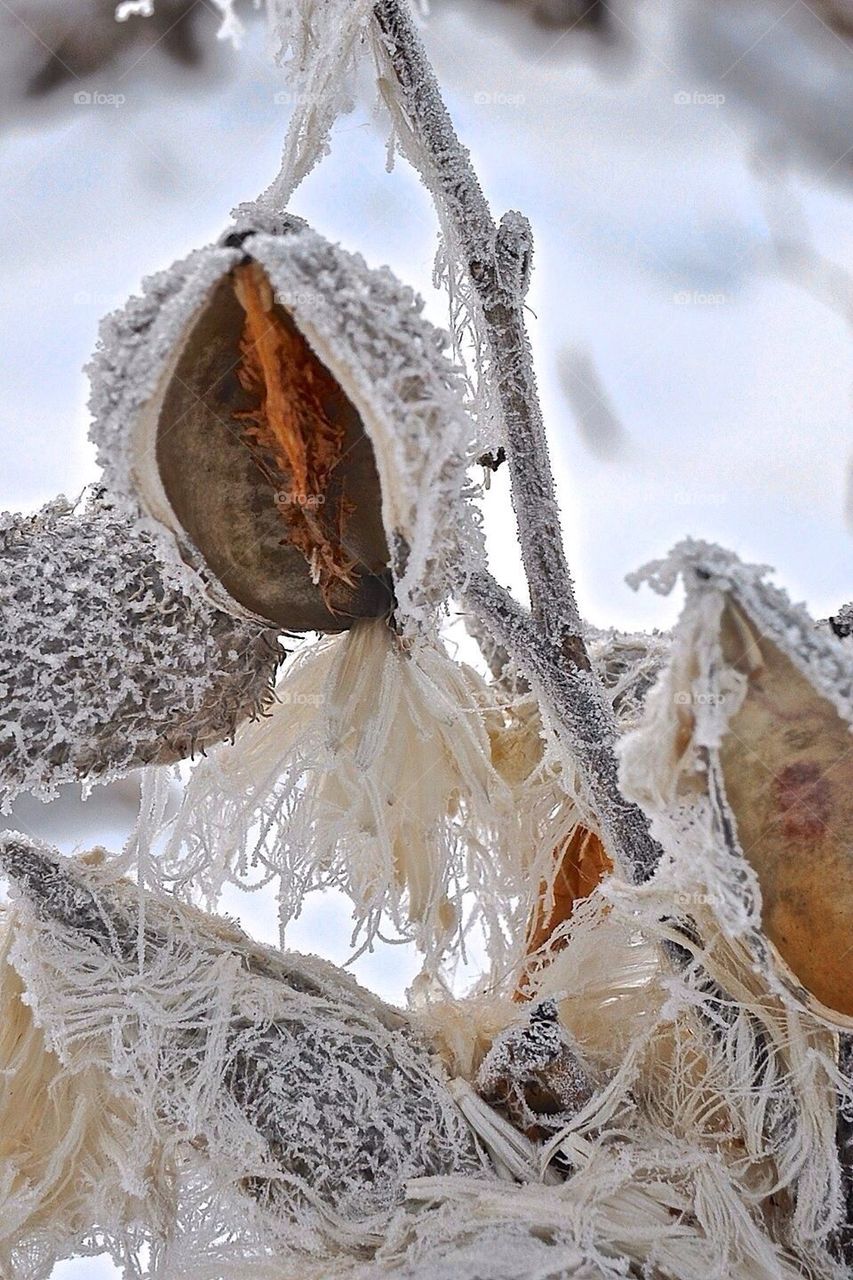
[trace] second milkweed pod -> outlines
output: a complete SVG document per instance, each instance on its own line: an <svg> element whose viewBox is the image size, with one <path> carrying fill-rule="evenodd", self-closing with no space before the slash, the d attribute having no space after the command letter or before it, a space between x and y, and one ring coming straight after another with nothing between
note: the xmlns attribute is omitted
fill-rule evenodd
<svg viewBox="0 0 853 1280"><path fill-rule="evenodd" d="M853 982L849 960L853 925L853 664L845 647L777 589L763 581L764 569L742 565L735 557L704 543L685 543L662 565L651 566L652 584L667 591L682 570L688 590L688 602L675 638L671 662L648 701L645 723L625 744L622 775L625 789L652 810L672 812L679 805L696 813L697 857L710 858L713 888L719 891L722 914L732 931L742 933L778 983L819 1016L841 1027L853 1028Z"/></svg>
<svg viewBox="0 0 853 1280"><path fill-rule="evenodd" d="M24 1272L2 1266L9 1255L48 1256L52 1243L80 1248L92 1224L127 1254L175 1238L190 1223L199 1186L207 1192L198 1228L201 1248L213 1251L223 1238L284 1255L362 1256L379 1244L411 1177L481 1174L487 1170L431 1047L407 1015L372 996L345 973L318 959L257 946L230 922L201 913L123 880L102 850L71 860L28 838L9 831L0 838L0 870L14 889L13 903L0 914L0 1071L14 1073L14 1084L0 1091L0 1176L6 1212L0 1217L0 1264L3 1276Z"/></svg>
<svg viewBox="0 0 853 1280"><path fill-rule="evenodd" d="M173 581L157 554L156 542L95 489L77 507L59 497L34 515L0 514L0 810L22 791L50 797L61 783L106 781L145 764L171 764L232 736L240 721L261 713L271 700L276 669L283 656L275 630L212 607L196 580Z"/></svg>
<svg viewBox="0 0 853 1280"><path fill-rule="evenodd" d="M422 319L420 302L386 270L368 270L362 259L333 246L297 219L283 219L273 233L250 229L233 233L148 283L146 294L105 322L93 371L94 434L109 483L152 521L185 561L203 566L217 604L235 613L248 612L286 630L344 631L358 618L383 616L397 606L400 618L422 618L447 594L450 571L478 539L476 522L466 501L466 465L475 450L458 374L443 356L444 338Z"/></svg>

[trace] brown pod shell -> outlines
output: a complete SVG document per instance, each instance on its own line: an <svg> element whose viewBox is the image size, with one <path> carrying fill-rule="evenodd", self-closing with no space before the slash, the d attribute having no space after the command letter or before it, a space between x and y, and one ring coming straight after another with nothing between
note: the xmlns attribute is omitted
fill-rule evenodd
<svg viewBox="0 0 853 1280"><path fill-rule="evenodd" d="M139 467L140 494L155 508L161 488L178 530L188 537L225 591L249 611L290 631L341 631L356 619L380 616L392 608L388 549L381 517L381 490L371 445L357 410L302 338L289 312L276 304L272 317L292 335L311 371L330 388L323 407L342 432L342 458L323 493L314 495L328 523L342 525L347 556L355 563L347 581L335 580L325 589L313 579L307 558L287 537L281 509L288 501L286 478L271 459L248 441L237 416L250 410L250 396L239 383L237 358L245 314L237 299L233 270L221 279L187 333L173 367L143 414L141 448L153 441L156 478L147 467Z"/></svg>
<svg viewBox="0 0 853 1280"><path fill-rule="evenodd" d="M417 619L446 597L468 547L479 543L477 520L467 499L466 467L476 447L459 377L444 355L445 339L421 319L421 302L386 271L375 271L293 219L285 219L277 234L249 230L202 251L148 283L146 295L105 321L92 372L93 433L109 486L161 534L175 559L200 571L215 604L239 616L247 614L289 631L341 631L360 618L381 617L396 608L398 620Z"/></svg>
<svg viewBox="0 0 853 1280"><path fill-rule="evenodd" d="M746 565L719 547L689 540L633 577L666 594L682 575L687 593L684 611L672 638L669 661L646 700L643 722L622 744L620 780L624 793L637 801L686 849L692 847L695 865L689 869L711 895L717 926L747 947L772 987L836 1028L853 1029L853 654L847 644L816 624L803 607L765 579L767 567Z"/></svg>

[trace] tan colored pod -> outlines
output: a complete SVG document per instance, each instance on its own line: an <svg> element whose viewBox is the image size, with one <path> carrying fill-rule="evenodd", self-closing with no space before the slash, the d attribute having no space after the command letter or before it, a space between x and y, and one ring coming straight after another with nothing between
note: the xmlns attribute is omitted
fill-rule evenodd
<svg viewBox="0 0 853 1280"><path fill-rule="evenodd" d="M250 229L233 233L148 283L147 293L105 322L92 372L93 433L109 485L156 528L184 563L201 570L215 603L233 613L248 613L288 631L344 631L356 620L397 612L416 616L447 595L450 565L478 534L466 498L466 466L475 448L457 374L443 356L444 338L422 321L420 301L386 271L370 271L360 259L330 244L296 219L284 218L273 232Z"/></svg>
<svg viewBox="0 0 853 1280"><path fill-rule="evenodd" d="M781 986L819 1017L842 1029L853 1029L853 654L848 644L816 625L808 613L765 579L766 567L741 564L737 557L709 544L688 541L635 577L666 593L681 574L688 594L682 617L673 634L669 662L647 699L642 724L622 743L620 779L625 792L654 816L666 841L668 832L692 846L697 870L714 902L719 925L746 943L775 986Z"/></svg>
<svg viewBox="0 0 853 1280"><path fill-rule="evenodd" d="M734 600L728 599L721 616L720 644L724 661L746 678L746 694L740 707L730 719L719 749L726 797L736 819L739 844L760 882L763 930L791 974L822 1006L853 1019L853 744L848 724L778 647L761 634Z"/></svg>

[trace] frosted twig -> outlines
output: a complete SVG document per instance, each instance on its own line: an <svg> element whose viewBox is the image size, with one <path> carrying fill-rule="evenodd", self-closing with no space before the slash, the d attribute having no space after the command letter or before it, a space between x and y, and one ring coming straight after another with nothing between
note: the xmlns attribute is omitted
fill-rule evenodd
<svg viewBox="0 0 853 1280"><path fill-rule="evenodd" d="M496 227L468 153L458 139L418 33L404 0L378 0L373 9L400 93L408 125L429 160L430 171L423 175L436 200L442 204L457 239L483 318L506 434L506 446L522 553L534 612L550 637L557 640L576 664L589 667L572 582L564 552L559 515L523 311L533 245L530 224L521 213L507 212Z"/></svg>
<svg viewBox="0 0 853 1280"><path fill-rule="evenodd" d="M508 212L496 226L467 150L459 141L419 35L404 0L377 0L373 11L399 91L398 104L430 167L422 175L446 216L459 247L482 315L484 333L503 420L519 539L532 607L530 619L485 575L474 579L466 596L524 672L542 687L552 712L585 771L603 829L608 829L616 856L626 873L645 878L658 856L641 811L623 799L617 784L614 719L589 658L567 560L524 314L524 299L529 278L533 244L529 221L520 213Z"/></svg>
<svg viewBox="0 0 853 1280"><path fill-rule="evenodd" d="M649 877L658 859L659 849L649 832L647 822L639 807L625 800L619 790L614 748L616 731L611 710L595 673L555 660L553 648L532 617L486 572L477 572L470 580L465 598L490 627L500 645L530 678L557 726L565 732L566 745L575 754L584 773L601 827L603 842L621 874L640 881Z"/></svg>

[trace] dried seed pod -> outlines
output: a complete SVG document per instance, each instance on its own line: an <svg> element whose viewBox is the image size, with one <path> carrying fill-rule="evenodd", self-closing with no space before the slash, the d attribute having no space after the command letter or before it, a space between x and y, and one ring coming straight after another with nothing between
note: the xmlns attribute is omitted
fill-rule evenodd
<svg viewBox="0 0 853 1280"><path fill-rule="evenodd" d="M275 632L250 620L239 620L212 607L192 574L166 581L151 537L95 496L79 513L61 498L34 516L0 516L0 805L22 790L49 793L58 783L108 777L145 763L169 763L231 735L239 722L270 701L276 668L282 656Z"/></svg>
<svg viewBox="0 0 853 1280"><path fill-rule="evenodd" d="M720 644L723 660L746 680L744 701L729 719L719 750L726 798L736 820L738 841L759 880L762 902L762 926L788 971L822 1004L853 1019L853 760L850 724L734 599L727 599L720 621Z"/></svg>
<svg viewBox="0 0 853 1280"><path fill-rule="evenodd" d="M645 724L627 741L623 756L624 789L651 810L674 815L679 803L692 822L691 841L705 833L696 857L708 860L709 890L719 896L721 916L729 929L749 940L757 957L784 987L821 1017L840 1027L853 1028L853 741L853 665L849 648L763 579L765 569L742 565L734 556L702 543L685 543L667 561L642 571L659 590L668 590L682 571L688 591L687 607L674 637L671 662L648 699Z"/></svg>
<svg viewBox="0 0 853 1280"><path fill-rule="evenodd" d="M140 1239L174 1238L195 1185L210 1188L215 1208L206 1210L210 1244L217 1238L223 1211L230 1237L246 1222L257 1224L267 1248L334 1245L334 1252L362 1252L377 1244L411 1177L482 1172L475 1142L432 1055L405 1015L378 1000L341 971L319 960L256 946L232 924L155 895L142 894L101 856L69 859L14 832L0 837L0 869L17 891L5 924L12 940L0 938L0 999L7 989L5 964L17 969L45 1049L56 1056L47 1098L24 1092L18 1041L0 1038L21 1089L0 1090L0 1135L11 1129L17 1141L0 1148L0 1185L19 1191L25 1228L66 1232L69 1206L86 1231L93 1222L114 1238L137 1225ZM14 1212L0 1219L0 1266L9 1240L22 1249L27 1237ZM47 1133L56 1141L45 1157L40 1122L21 1123L21 1107L29 1102L48 1118ZM120 1209L131 1188L141 1197L132 1215ZM49 1099L57 1089L66 1114L55 1115ZM6 1005L0 1023L16 1014Z"/></svg>
<svg viewBox="0 0 853 1280"><path fill-rule="evenodd" d="M443 357L441 337L421 319L419 302L386 272L369 271L362 261L329 244L296 219L285 219L277 235L249 230L233 234L150 283L147 296L106 321L93 371L94 433L109 483L170 536L182 556L203 563L218 605L237 613L246 612L291 631L347 629L355 619L387 615L398 601L403 617L421 613L446 593L450 566L478 536L464 500L465 467L474 447L456 373Z"/></svg>
<svg viewBox="0 0 853 1280"><path fill-rule="evenodd" d="M537 1139L560 1128L590 1100L595 1089L571 1033L561 1024L556 1001L548 998L536 1003L522 1024L513 1024L497 1036L481 1065L478 1075L478 1087L481 1094L491 1105L504 1108L514 1124L532 1138Z"/></svg>

